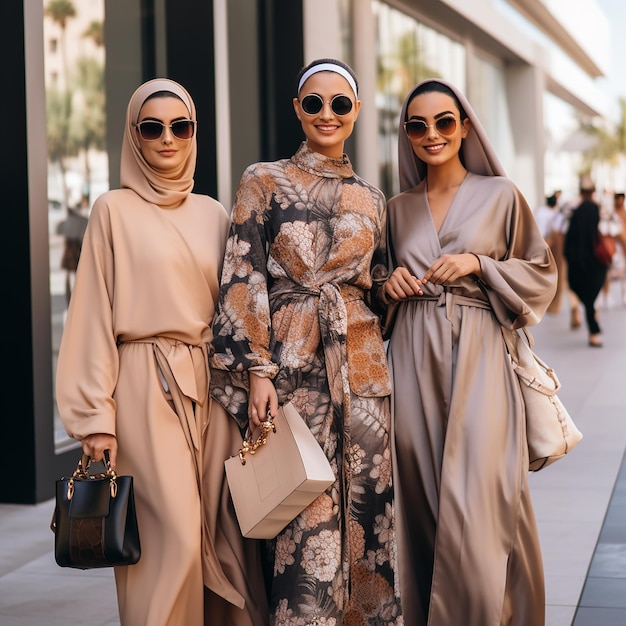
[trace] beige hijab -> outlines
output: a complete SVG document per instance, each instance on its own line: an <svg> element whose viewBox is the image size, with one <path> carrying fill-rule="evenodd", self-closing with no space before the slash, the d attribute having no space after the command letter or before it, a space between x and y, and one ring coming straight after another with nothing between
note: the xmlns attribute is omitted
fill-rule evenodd
<svg viewBox="0 0 626 626"><path fill-rule="evenodd" d="M196 120L195 106L189 93L179 84L172 80L160 78L151 80L141 85L133 94L128 105L122 147L120 174L121 188L130 188L146 201L165 208L178 206L192 191L194 184L193 176L195 172L197 151L196 135L190 140L192 144L188 157L179 168L166 174L154 170L146 161L141 152L137 132L133 124L138 122L138 118L141 107L149 96L160 91L168 91L181 99L188 109L190 119Z"/></svg>
<svg viewBox="0 0 626 626"><path fill-rule="evenodd" d="M398 138L399 174L401 191L405 191L417 185L426 176L426 164L414 154L410 140L405 132L403 124L407 119L407 108L416 90L426 83L439 83L450 89L458 99L471 123L471 128L467 136L462 142L460 153L461 159L467 170L476 174L506 176L504 169L500 163L490 142L480 122L466 98L452 83L436 78L429 78L418 83L407 96L402 107L400 118Z"/></svg>

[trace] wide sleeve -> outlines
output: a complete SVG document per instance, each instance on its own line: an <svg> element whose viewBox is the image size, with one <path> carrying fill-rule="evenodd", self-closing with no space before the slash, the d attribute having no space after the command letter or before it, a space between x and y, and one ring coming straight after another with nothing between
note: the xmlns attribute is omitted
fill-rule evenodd
<svg viewBox="0 0 626 626"><path fill-rule="evenodd" d="M113 396L119 369L118 353L113 329L112 304L114 266L109 215L105 197L101 196L94 203L86 231L58 356L56 376L56 398L62 422L69 436L80 440L89 434L104 433L115 435L115 418L116 406Z"/></svg>
<svg viewBox="0 0 626 626"><path fill-rule="evenodd" d="M479 283L489 300L499 322L508 328L519 328L536 324L540 321L551 302L556 291L557 267L549 247L540 232L531 209L520 191L511 183L500 191L501 195L497 204L508 209L506 227L507 248L504 257L499 259L490 256L477 254L481 265L482 279Z"/></svg>
<svg viewBox="0 0 626 626"><path fill-rule="evenodd" d="M271 192L262 173L256 171L256 166L252 165L245 171L237 191L233 207L220 284L219 301L213 325L213 342L214 350L211 360L211 366L218 369L239 372L253 371L260 376L275 377L279 367L271 361L271 322L268 289L267 252L270 242L267 234L266 221L270 208Z"/></svg>

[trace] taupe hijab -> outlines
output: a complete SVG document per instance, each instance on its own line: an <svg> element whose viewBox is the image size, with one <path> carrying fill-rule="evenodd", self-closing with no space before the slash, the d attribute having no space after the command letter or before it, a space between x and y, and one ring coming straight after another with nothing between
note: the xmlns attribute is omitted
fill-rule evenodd
<svg viewBox="0 0 626 626"><path fill-rule="evenodd" d="M476 174L506 176L504 169L500 163L490 142L480 122L466 98L452 83L436 78L430 78L420 82L413 88L404 101L401 112L398 135L399 176L401 191L405 191L416 186L426 176L426 164L414 154L411 143L405 132L403 124L407 119L407 108L416 90L426 83L439 83L450 89L457 97L471 123L471 128L467 136L462 142L460 153L461 159L467 170Z"/></svg>
<svg viewBox="0 0 626 626"><path fill-rule="evenodd" d="M196 166L197 146L196 133L192 139L188 157L178 169L167 173L158 172L148 164L141 153L137 132L133 124L137 122L141 107L149 96L160 91L168 91L181 99L188 109L190 119L196 120L195 106L189 93L179 84L172 80L160 78L151 80L141 85L133 94L128 105L122 147L120 173L121 188L130 188L145 200L165 208L178 206L192 191L194 184L193 178Z"/></svg>

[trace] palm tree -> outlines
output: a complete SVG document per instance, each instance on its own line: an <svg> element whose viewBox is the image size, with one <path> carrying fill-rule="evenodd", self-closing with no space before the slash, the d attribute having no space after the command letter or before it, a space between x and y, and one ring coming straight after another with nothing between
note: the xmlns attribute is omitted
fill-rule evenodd
<svg viewBox="0 0 626 626"><path fill-rule="evenodd" d="M65 38L66 28L68 20L76 16L76 10L71 0L50 0L45 10L45 14L53 20L61 28L61 38L60 40L65 77L66 81L68 76L67 69L66 43ZM67 82L65 86L67 87Z"/></svg>
<svg viewBox="0 0 626 626"><path fill-rule="evenodd" d="M617 133L619 150L622 155L626 155L626 99L622 98L619 98L619 103L620 117L617 128Z"/></svg>
<svg viewBox="0 0 626 626"><path fill-rule="evenodd" d="M622 151L620 144L619 128L616 132L616 130L605 125L601 125L592 121L580 119L579 124L580 131L589 136L592 140L590 146L582 151L582 161L580 174L587 173L592 173L598 165L605 164L609 166L611 172L613 172L619 161L619 156ZM597 177L592 175L594 179Z"/></svg>
<svg viewBox="0 0 626 626"><path fill-rule="evenodd" d="M103 23L99 21L92 21L86 30L84 31L82 36L85 38L91 38L94 42L96 46L101 47L104 45L104 38Z"/></svg>
<svg viewBox="0 0 626 626"><path fill-rule="evenodd" d="M66 28L68 20L76 16L76 10L71 0L50 0L45 9L45 15L51 18L61 29L60 44L64 78L63 87L64 91L49 96L54 102L48 102L48 113L52 111L55 116L52 125L49 119L49 143L54 144L50 152L58 161L62 176L63 193L66 206L68 202L68 194L64 158L70 153L69 124L72 108L72 94L69 88L69 76L66 47ZM50 136L50 126L54 126L54 137Z"/></svg>
<svg viewBox="0 0 626 626"><path fill-rule="evenodd" d="M88 57L83 57L78 60L76 71L77 100L71 126L71 136L83 152L85 169L85 183L88 191L91 187L91 169L89 159L89 149L104 149L106 132L104 77L104 68L98 60Z"/></svg>
<svg viewBox="0 0 626 626"><path fill-rule="evenodd" d="M75 81L79 97L77 114L73 116L72 134L83 152L85 168L85 182L87 190L91 190L91 169L89 159L89 149L104 149L106 134L104 68L100 61L92 57L82 57L77 61ZM103 23L99 21L92 21L86 30L82 33L83 38L91 38L97 47L102 47L104 43L103 30Z"/></svg>

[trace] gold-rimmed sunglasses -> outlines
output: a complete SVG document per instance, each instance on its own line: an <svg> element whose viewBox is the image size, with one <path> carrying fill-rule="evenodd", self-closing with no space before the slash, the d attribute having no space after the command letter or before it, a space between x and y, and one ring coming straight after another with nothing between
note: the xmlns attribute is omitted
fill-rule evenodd
<svg viewBox="0 0 626 626"><path fill-rule="evenodd" d="M138 129L141 137L147 141L152 141L160 139L163 135L166 128L170 128L173 135L179 139L191 139L194 135L196 124L195 120L180 120L176 121L171 124L165 124L159 121L153 120L146 120L132 125Z"/></svg>

